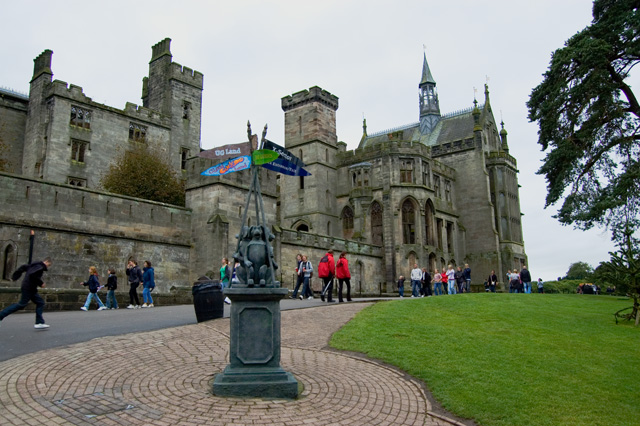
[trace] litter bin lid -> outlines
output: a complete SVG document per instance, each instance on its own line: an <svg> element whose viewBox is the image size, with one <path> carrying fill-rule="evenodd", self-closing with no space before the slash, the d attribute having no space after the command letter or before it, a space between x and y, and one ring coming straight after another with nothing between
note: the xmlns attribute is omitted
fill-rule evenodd
<svg viewBox="0 0 640 426"><path fill-rule="evenodd" d="M222 290L222 285L219 280L209 280L204 281L199 281L195 282L192 288L192 294L195 294L204 291L215 289Z"/></svg>

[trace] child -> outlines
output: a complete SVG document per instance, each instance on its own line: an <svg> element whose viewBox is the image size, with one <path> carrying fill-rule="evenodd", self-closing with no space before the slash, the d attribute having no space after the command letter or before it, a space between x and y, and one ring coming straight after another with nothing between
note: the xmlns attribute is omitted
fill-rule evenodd
<svg viewBox="0 0 640 426"><path fill-rule="evenodd" d="M117 288L117 277L113 268L109 268L107 272L108 272L108 278L107 282L106 287L108 291L107 294L106 305L108 309L118 309L118 305L117 300L115 296L115 291Z"/></svg>
<svg viewBox="0 0 640 426"><path fill-rule="evenodd" d="M90 305L92 299L95 298L99 306L98 310L103 310L107 309L98 296L97 291L99 290L100 286L98 279L98 274L97 269L94 265L89 268L90 276L87 282L82 282L81 285L89 287L89 293L86 300L85 305L79 309L87 312Z"/></svg>
<svg viewBox="0 0 640 426"><path fill-rule="evenodd" d="M398 285L399 297L402 298L403 298L404 294L404 283L405 279L404 276L400 275L398 280L397 287Z"/></svg>

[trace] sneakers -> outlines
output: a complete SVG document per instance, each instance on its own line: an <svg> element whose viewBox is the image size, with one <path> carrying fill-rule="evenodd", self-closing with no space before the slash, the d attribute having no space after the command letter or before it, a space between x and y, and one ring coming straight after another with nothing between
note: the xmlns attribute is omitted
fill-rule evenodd
<svg viewBox="0 0 640 426"><path fill-rule="evenodd" d="M142 306L142 308L147 308L148 307L147 303L144 303Z"/></svg>
<svg viewBox="0 0 640 426"><path fill-rule="evenodd" d="M227 304L231 304L231 300L227 297L225 297L224 302Z"/></svg>
<svg viewBox="0 0 640 426"><path fill-rule="evenodd" d="M154 307L154 304L152 303L147 306L150 308Z"/></svg>
<svg viewBox="0 0 640 426"><path fill-rule="evenodd" d="M135 309L135 306L130 304L130 305L127 306L127 309Z"/></svg>
<svg viewBox="0 0 640 426"><path fill-rule="evenodd" d="M136 305L135 308L135 309L139 309L142 307L140 305Z"/></svg>
<svg viewBox="0 0 640 426"><path fill-rule="evenodd" d="M304 298L301 294L299 297L300 300L303 300Z"/></svg>
<svg viewBox="0 0 640 426"><path fill-rule="evenodd" d="M310 295L307 299L309 300L313 300L314 298L311 296Z"/></svg>
<svg viewBox="0 0 640 426"><path fill-rule="evenodd" d="M109 309L105 307L107 306L101 306L103 307L99 307L98 310L99 311Z"/></svg>
<svg viewBox="0 0 640 426"><path fill-rule="evenodd" d="M80 309L83 311L89 311L87 310L89 309L84 306L83 305Z"/></svg>
<svg viewBox="0 0 640 426"><path fill-rule="evenodd" d="M34 325L34 329L46 329L50 327L48 324L44 324L45 323L41 324L36 324Z"/></svg>

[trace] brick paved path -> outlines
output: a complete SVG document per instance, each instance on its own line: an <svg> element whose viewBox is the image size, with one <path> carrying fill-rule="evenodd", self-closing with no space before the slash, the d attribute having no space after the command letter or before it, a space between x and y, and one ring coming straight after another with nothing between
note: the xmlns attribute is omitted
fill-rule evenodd
<svg viewBox="0 0 640 426"><path fill-rule="evenodd" d="M227 425L449 425L458 423L433 413L420 383L397 370L366 359L327 349L328 338L359 311L370 304L354 303L282 312L282 364L305 388L298 400L276 400L221 398L211 395L212 380L228 363L228 341L229 319L221 319L199 324L142 333L96 339L82 344L30 354L0 363L0 425L96 424L105 425L185 425L204 424Z"/></svg>

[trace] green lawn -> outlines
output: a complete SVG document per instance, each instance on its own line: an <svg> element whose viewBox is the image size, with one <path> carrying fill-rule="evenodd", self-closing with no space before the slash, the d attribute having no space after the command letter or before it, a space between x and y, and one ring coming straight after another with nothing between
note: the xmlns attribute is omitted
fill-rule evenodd
<svg viewBox="0 0 640 426"><path fill-rule="evenodd" d="M338 349L360 352L398 367L425 382L437 400L449 411L465 418L473 418L482 426L501 425L527 426L576 425L628 426L640 424L640 330L627 323L616 325L613 313L631 304L629 300L606 296L580 295L493 294L482 293L380 302L366 309L333 336L330 345Z"/></svg>

